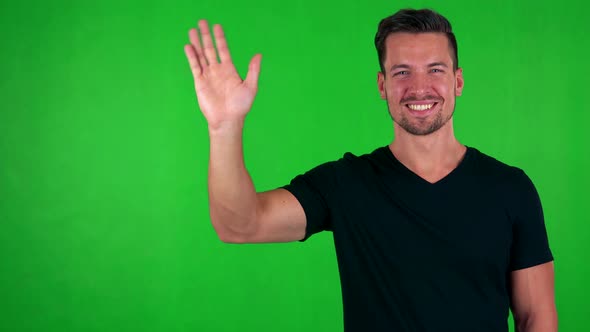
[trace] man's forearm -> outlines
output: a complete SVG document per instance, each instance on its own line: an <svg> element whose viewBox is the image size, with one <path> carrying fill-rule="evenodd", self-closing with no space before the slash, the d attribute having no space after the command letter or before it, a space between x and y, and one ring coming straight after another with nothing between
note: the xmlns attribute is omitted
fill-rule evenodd
<svg viewBox="0 0 590 332"><path fill-rule="evenodd" d="M256 193L253 183L244 163L242 134L243 130L243 121L226 124L223 128L210 129L210 152L208 186L209 192L209 204L212 223L220 239L225 242L240 242L240 236L251 231L256 217Z"/></svg>

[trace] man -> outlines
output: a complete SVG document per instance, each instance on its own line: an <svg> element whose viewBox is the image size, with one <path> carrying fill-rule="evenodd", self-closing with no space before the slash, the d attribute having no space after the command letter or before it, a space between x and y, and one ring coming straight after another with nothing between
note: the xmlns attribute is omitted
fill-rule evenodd
<svg viewBox="0 0 590 332"><path fill-rule="evenodd" d="M442 15L430 10L402 10L380 22L375 40L381 68L378 74L378 89L388 108L393 121L395 137L392 143L359 157L348 153L340 160L323 164L296 178L286 187L257 194L243 162L242 127L256 94L261 58L258 54L251 60L246 80L241 80L233 66L221 26L213 26L219 57L218 62L207 22L199 21L202 44L195 28L189 32L191 43L184 48L193 72L199 105L208 122L210 138L209 192L212 223L221 240L230 243L251 243L305 240L314 233L324 230L333 231L340 272L344 309L345 331L508 331L508 311L511 307L518 331L557 331L557 318L554 300L552 255L549 247L539 198L531 181L520 169L506 165L456 140L453 130L453 115L456 96L460 96L464 85L462 70L458 65L457 46L450 24Z"/></svg>

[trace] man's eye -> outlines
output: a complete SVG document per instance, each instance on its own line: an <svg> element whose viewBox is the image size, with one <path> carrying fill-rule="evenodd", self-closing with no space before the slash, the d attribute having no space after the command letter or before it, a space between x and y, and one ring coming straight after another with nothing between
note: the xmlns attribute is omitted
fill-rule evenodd
<svg viewBox="0 0 590 332"><path fill-rule="evenodd" d="M405 75L409 74L409 71L401 71L394 73L394 75L392 76Z"/></svg>
<svg viewBox="0 0 590 332"><path fill-rule="evenodd" d="M439 72L443 72L443 70L435 68L431 69L431 72L438 73Z"/></svg>

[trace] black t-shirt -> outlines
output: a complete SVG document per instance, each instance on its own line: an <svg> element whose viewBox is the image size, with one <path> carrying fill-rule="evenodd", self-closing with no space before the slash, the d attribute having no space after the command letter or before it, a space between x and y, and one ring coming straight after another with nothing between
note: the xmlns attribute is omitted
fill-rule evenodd
<svg viewBox="0 0 590 332"><path fill-rule="evenodd" d="M295 196L304 208L307 220L305 240L315 233L325 230L333 231L342 289L345 331L508 331L510 272L548 262L553 259L548 243L540 200L533 184L522 170L504 164L470 147L458 167L440 181L431 184L402 165L386 146L359 157L347 152L340 160L326 163L294 178L285 188Z"/></svg>

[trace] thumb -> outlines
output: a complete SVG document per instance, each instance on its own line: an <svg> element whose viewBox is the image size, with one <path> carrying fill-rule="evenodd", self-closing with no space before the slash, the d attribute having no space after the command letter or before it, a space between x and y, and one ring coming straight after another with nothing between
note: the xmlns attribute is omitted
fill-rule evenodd
<svg viewBox="0 0 590 332"><path fill-rule="evenodd" d="M245 84L253 88L257 88L258 80L260 71L262 54L256 54L251 60L249 64L248 72L245 80Z"/></svg>

